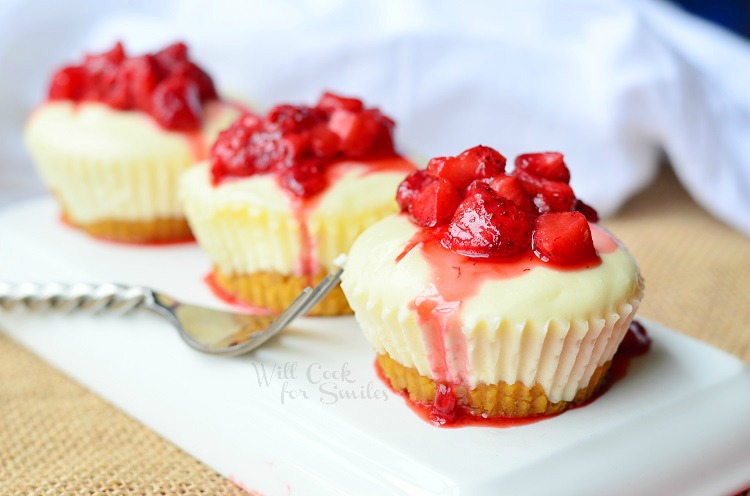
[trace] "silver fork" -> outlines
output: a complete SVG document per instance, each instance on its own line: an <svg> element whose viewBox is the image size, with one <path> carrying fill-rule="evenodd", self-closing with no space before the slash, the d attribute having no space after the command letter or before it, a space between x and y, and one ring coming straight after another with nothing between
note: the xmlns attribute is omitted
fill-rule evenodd
<svg viewBox="0 0 750 496"><path fill-rule="evenodd" d="M8 310L21 306L33 311L39 311L52 309L67 312L81 310L97 313L109 311L123 313L142 308L152 311L168 320L178 331L183 340L194 349L206 353L224 355L240 355L256 349L290 324L295 318L308 312L339 283L343 268L343 258L338 258L338 270L328 275L314 288L308 287L282 312L276 316L244 314L218 310L182 303L167 295L142 286L128 286L110 283L96 284L77 283L73 284L47 283L10 283L0 282L0 307Z"/></svg>

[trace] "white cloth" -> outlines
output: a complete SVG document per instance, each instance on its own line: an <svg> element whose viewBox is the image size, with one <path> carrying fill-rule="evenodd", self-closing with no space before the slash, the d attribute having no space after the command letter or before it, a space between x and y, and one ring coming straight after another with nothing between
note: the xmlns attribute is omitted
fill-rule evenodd
<svg viewBox="0 0 750 496"><path fill-rule="evenodd" d="M0 202L41 191L20 141L24 117L43 96L53 68L79 59L83 51L107 48L117 39L123 39L130 53L154 48L177 39L186 39L194 56L210 70L220 87L243 93L264 106L284 101L313 103L324 88L361 97L397 119L397 139L404 149L425 157L456 153L479 143L493 146L510 158L523 151L560 150L566 155L577 194L608 216L654 178L664 149L689 192L710 212L746 233L750 233L750 44L658 0L528 0L524 2L347 1L241 1L103 2L96 0L37 1L7 0L0 5L0 145L4 151L0 167Z"/></svg>

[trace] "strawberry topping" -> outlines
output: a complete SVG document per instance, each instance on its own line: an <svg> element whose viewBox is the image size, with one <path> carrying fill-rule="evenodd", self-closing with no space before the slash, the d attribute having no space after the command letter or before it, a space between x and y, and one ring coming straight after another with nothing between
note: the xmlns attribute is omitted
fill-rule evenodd
<svg viewBox="0 0 750 496"><path fill-rule="evenodd" d="M426 169L430 174L447 180L460 190L467 188L475 179L488 178L496 176L503 173L505 169L506 159L494 149L481 145L465 151L457 157L439 157L431 159Z"/></svg>
<svg viewBox="0 0 750 496"><path fill-rule="evenodd" d="M564 161L563 153L555 152L543 152L541 153L524 154L517 157L515 161L515 165L516 169L524 171L534 176L545 179L567 183L570 181L570 173Z"/></svg>
<svg viewBox="0 0 750 496"><path fill-rule="evenodd" d="M517 157L515 171L505 173L505 158L490 147L477 146L455 157L440 157L430 160L427 169L411 173L399 186L396 197L402 212L407 212L414 223L427 232L425 238L434 237L446 248L467 257L505 259L531 252L544 262L567 266L598 261L589 223L598 221L596 210L577 199L569 184L570 174L561 153L553 152L527 154Z"/></svg>
<svg viewBox="0 0 750 496"><path fill-rule="evenodd" d="M595 223L599 221L599 217L598 213L594 208L582 201L579 198L576 202L574 209L579 212L583 214L589 222Z"/></svg>
<svg viewBox="0 0 750 496"><path fill-rule="evenodd" d="M597 256L594 246L590 227L584 215L579 212L556 212L542 215L537 218L534 228L532 243L534 252L541 260L560 265L568 265L584 263L589 260L596 260Z"/></svg>
<svg viewBox="0 0 750 496"><path fill-rule="evenodd" d="M442 240L442 244L460 254L473 257L483 257L498 256L505 257L519 254L527 249L531 238L531 227L527 217L512 201L497 196L488 185L482 182L472 184L463 200L458 207Z"/></svg>
<svg viewBox="0 0 750 496"><path fill-rule="evenodd" d="M83 64L64 67L53 75L48 94L48 100L71 100L76 102L89 101L104 103L117 110L138 110L150 114L163 128L179 131L192 131L200 128L203 115L203 103L219 99L212 79L198 66L188 59L188 48L182 43L175 43L154 54L147 54L135 57L128 57L121 43L117 43L110 51L100 54L85 56Z"/></svg>
<svg viewBox="0 0 750 496"><path fill-rule="evenodd" d="M264 118L244 114L227 129L221 132L211 151L211 163L214 182L266 173L276 173L282 187L298 197L308 198L322 191L327 186L326 169L331 163L348 159L367 160L397 157L392 138L394 122L375 108L365 108L361 100L325 93L316 106L279 105L270 110ZM408 203L425 184L420 183L418 188L405 187L400 201Z"/></svg>
<svg viewBox="0 0 750 496"><path fill-rule="evenodd" d="M424 170L418 170L409 174L400 184L397 190L396 199L400 207L402 212L408 211L415 196L420 191L436 180L436 178Z"/></svg>
<svg viewBox="0 0 750 496"><path fill-rule="evenodd" d="M444 179L438 178L417 193L409 211L414 222L423 227L433 227L445 224L450 221L455 211L462 199L460 194L452 184Z"/></svg>

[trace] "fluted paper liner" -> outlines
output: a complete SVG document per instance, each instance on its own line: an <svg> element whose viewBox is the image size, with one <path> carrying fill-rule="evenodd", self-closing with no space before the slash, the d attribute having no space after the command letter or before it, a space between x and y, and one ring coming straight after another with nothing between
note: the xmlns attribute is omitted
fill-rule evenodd
<svg viewBox="0 0 750 496"><path fill-rule="evenodd" d="M178 198L178 182L180 174L193 164L187 146L184 155L167 155L147 160L130 160L126 157L99 159L66 153L49 146L37 138L27 145L45 185L59 198L69 223L85 228L91 226L92 235L103 231L106 237L118 239L120 231L129 239L146 241L171 239L168 232L149 237L149 232L153 233L154 226L147 223L162 221L169 225L178 239L185 239L184 219ZM138 223L148 224L143 229L139 229ZM183 227L177 228L175 224L181 222Z"/></svg>
<svg viewBox="0 0 750 496"><path fill-rule="evenodd" d="M181 193L186 215L196 238L215 266L216 280L220 287L240 300L258 306L275 309L283 309L309 284L313 284L335 268L333 262L340 254L348 252L354 241L366 228L396 211L397 207L390 192L384 193L382 205L364 212L339 212L335 215L324 215L312 209L306 213L311 256L314 275L307 274L303 262L303 242L300 221L292 211L272 210L244 201L241 196L221 195L221 189L212 191L218 194L204 194L197 188L183 186ZM317 314L335 315L351 312L342 291L336 287L317 308ZM202 178L191 177L184 180L209 181L208 173Z"/></svg>
<svg viewBox="0 0 750 496"><path fill-rule="evenodd" d="M541 387L550 403L574 400L578 391L587 388L595 372L610 361L625 335L643 295L643 280L638 276L637 283L630 298L614 305L611 311L579 320L565 321L559 320L512 322L504 319L496 327L481 319L473 328L462 329L467 338L467 362L470 370L479 371L466 386L472 388L482 385L504 384L511 385L519 383L528 388ZM402 308L387 308L378 297L367 292L366 284L358 281L347 288L347 296L368 341L378 354L386 354L397 363L408 368L413 368L422 376L433 379L415 312L408 308L409 302L404 302Z"/></svg>

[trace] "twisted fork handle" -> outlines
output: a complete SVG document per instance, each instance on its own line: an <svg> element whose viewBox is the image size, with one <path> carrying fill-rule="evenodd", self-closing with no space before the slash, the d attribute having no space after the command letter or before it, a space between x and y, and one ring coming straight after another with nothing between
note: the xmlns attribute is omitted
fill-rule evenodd
<svg viewBox="0 0 750 496"><path fill-rule="evenodd" d="M24 307L32 311L40 311L52 309L64 312L70 312L80 310L92 312L109 311L123 313L143 306L153 301L153 294L150 289L137 286L127 286L109 283L96 284L80 283L67 284L55 283L12 283L0 282L0 308L8 310L18 307Z"/></svg>

